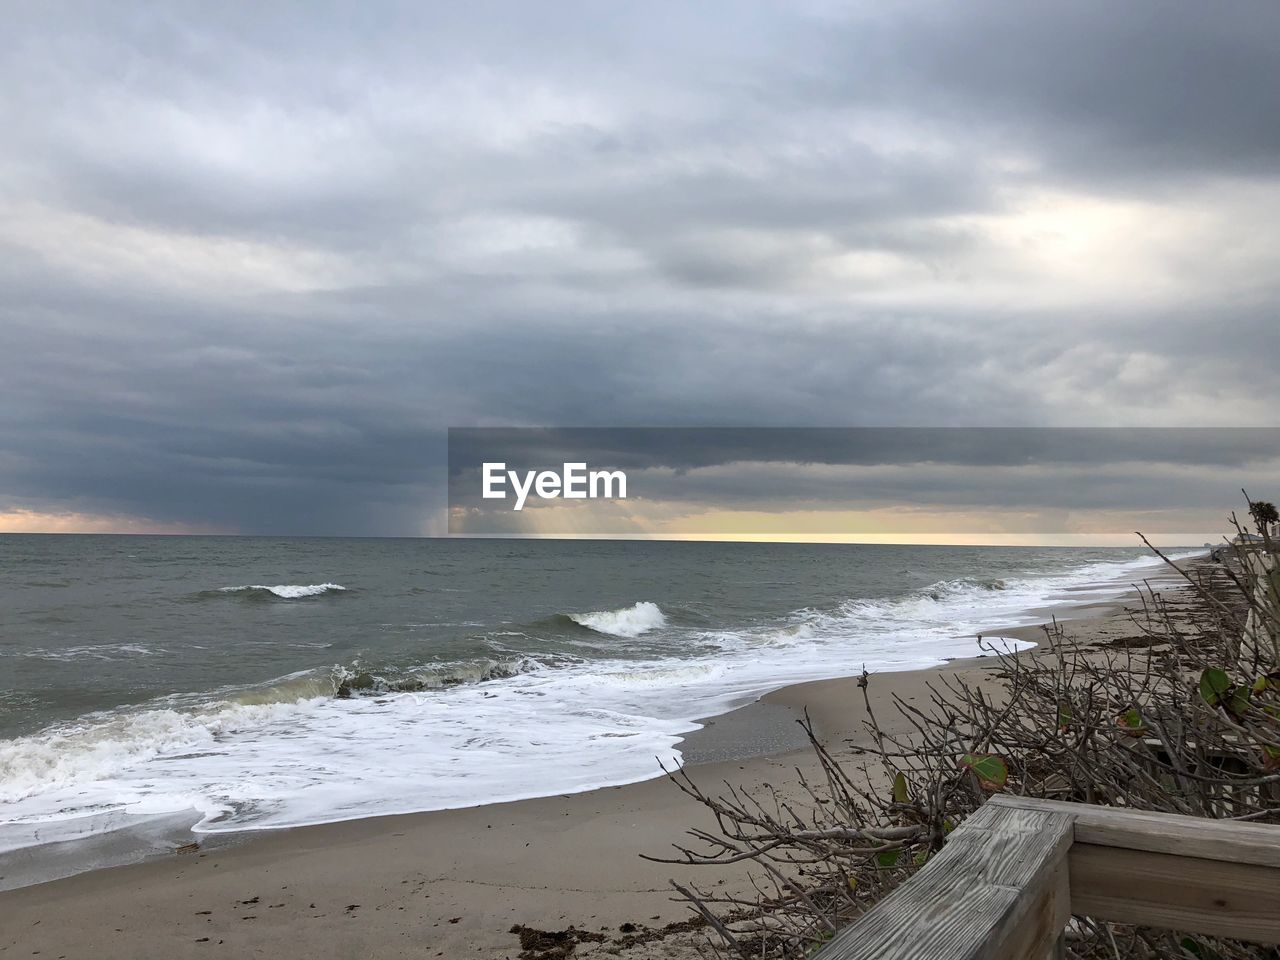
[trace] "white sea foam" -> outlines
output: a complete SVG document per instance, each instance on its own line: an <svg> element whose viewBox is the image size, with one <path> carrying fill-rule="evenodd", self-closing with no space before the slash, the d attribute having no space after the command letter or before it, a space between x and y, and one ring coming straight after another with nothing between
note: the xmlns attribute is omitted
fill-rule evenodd
<svg viewBox="0 0 1280 960"><path fill-rule="evenodd" d="M570 619L579 624L595 631L625 638L633 638L649 631L666 625L666 618L662 611L654 602L640 601L632 606L609 611L602 611L583 614L570 614Z"/></svg>
<svg viewBox="0 0 1280 960"><path fill-rule="evenodd" d="M313 686L297 685L298 699L265 703L225 700L189 710L158 703L153 709L87 717L79 723L0 743L0 849L31 845L112 828L139 816L195 811L198 832L264 829L430 809L442 809L584 790L645 779L680 761L679 742L697 723L785 684L859 672L921 668L981 652L974 635L998 625L1040 622L1035 610L1051 603L1084 603L1119 595L1127 584L1157 570L1158 560L1098 563L1054 576L1007 579L1002 589L957 580L896 599L850 601L831 609L797 611L779 621L733 631L686 631L681 642L693 653L636 659L582 660L445 689L347 699L315 696ZM627 639L668 624L657 605L643 601L631 607L573 618L591 628Z"/></svg>
<svg viewBox="0 0 1280 960"><path fill-rule="evenodd" d="M0 741L0 803L11 803L62 788L78 788L109 779L156 758L217 749L218 738L261 726L272 719L286 717L296 710L297 704L246 704L225 703L193 712L170 709L154 709L56 727L36 736Z"/></svg>
<svg viewBox="0 0 1280 960"><path fill-rule="evenodd" d="M321 584L299 585L288 584L271 586L263 585L245 585L220 588L220 592L242 592L257 591L266 592L284 599L294 599L321 595L329 592L344 591L348 589L344 586L339 584L326 582Z"/></svg>
<svg viewBox="0 0 1280 960"><path fill-rule="evenodd" d="M82 645L55 649L40 648L15 652L11 654L0 652L0 656L7 655L62 662L86 659L113 661L153 655L156 651L141 644L127 643L109 644Z"/></svg>

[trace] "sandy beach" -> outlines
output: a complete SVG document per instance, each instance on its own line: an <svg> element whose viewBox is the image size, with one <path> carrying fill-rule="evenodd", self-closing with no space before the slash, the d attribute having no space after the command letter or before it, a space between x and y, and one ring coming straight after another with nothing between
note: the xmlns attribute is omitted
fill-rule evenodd
<svg viewBox="0 0 1280 960"><path fill-rule="evenodd" d="M692 957L705 937L683 904L673 901L668 879L747 890L746 868L689 868L641 859L666 854L689 826L709 824L706 812L662 777L637 784L491 806L360 820L253 835L241 843L172 854L0 893L0 955L64 958L170 958L226 956L553 958L567 956ZM708 787L726 782L749 790L764 784L795 794L800 774L816 769L796 720L807 709L823 741L838 754L847 754L863 735L865 711L855 677L793 685L712 721L684 745L692 775ZM927 700L928 684L949 673L982 684L994 662L980 657L930 670L877 674L869 693L883 724L893 725L892 698ZM1123 604L1075 610L1065 626L1067 641L1083 645L1106 644L1138 633ZM567 938L518 936L518 926L554 933L576 928ZM1023 627L994 633L1043 641L1043 630Z"/></svg>

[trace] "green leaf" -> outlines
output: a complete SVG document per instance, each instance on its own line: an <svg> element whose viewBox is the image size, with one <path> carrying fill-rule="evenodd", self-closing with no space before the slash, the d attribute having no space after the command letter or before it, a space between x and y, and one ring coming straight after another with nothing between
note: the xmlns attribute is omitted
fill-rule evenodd
<svg viewBox="0 0 1280 960"><path fill-rule="evenodd" d="M1199 691L1203 700L1211 707L1218 706L1223 700L1231 686L1230 678L1224 671L1214 668L1210 668L1203 671L1199 683Z"/></svg>
<svg viewBox="0 0 1280 960"><path fill-rule="evenodd" d="M1233 688L1226 704L1227 708L1234 714L1238 716L1244 714L1248 709L1250 705L1250 692L1248 688L1242 686Z"/></svg>
<svg viewBox="0 0 1280 960"><path fill-rule="evenodd" d="M972 770L978 778L980 785L986 790L998 790L1004 787L1008 779L1008 768L1004 760L994 755L979 755L967 754L960 758L960 766Z"/></svg>
<svg viewBox="0 0 1280 960"><path fill-rule="evenodd" d="M930 851L926 848L918 851L913 858L913 862L918 866L924 865L928 860L930 856Z"/></svg>
<svg viewBox="0 0 1280 960"><path fill-rule="evenodd" d="M1117 717L1118 724L1132 730L1140 730L1143 726L1143 720L1140 711L1135 707L1124 712Z"/></svg>
<svg viewBox="0 0 1280 960"><path fill-rule="evenodd" d="M1270 679L1266 676L1259 676L1253 683L1251 687L1252 694L1260 694L1266 691L1270 684Z"/></svg>
<svg viewBox="0 0 1280 960"><path fill-rule="evenodd" d="M908 784L905 775L901 772L897 772L894 778L893 785L893 802L901 804L905 804L909 803L909 797Z"/></svg>
<svg viewBox="0 0 1280 960"><path fill-rule="evenodd" d="M1058 710L1058 724L1060 729L1065 729L1070 726L1074 718L1072 708L1069 702L1064 701L1059 703Z"/></svg>
<svg viewBox="0 0 1280 960"><path fill-rule="evenodd" d="M884 851L877 855L876 859L877 863L880 868L890 868L895 866L899 860L900 850L894 850Z"/></svg>

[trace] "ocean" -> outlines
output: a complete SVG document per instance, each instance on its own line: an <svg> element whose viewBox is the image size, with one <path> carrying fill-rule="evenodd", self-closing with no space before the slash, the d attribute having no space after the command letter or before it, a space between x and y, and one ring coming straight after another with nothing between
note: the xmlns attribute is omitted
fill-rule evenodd
<svg viewBox="0 0 1280 960"><path fill-rule="evenodd" d="M792 682L872 671L917 669L980 653L975 634L1040 620L1046 605L1095 603L1162 569L1159 560L1138 549L1095 549L436 539L299 539L46 535L0 535L0 852L121 830L153 819L185 815L198 835L266 829L553 795L646 779L681 761L681 739L709 718Z"/></svg>

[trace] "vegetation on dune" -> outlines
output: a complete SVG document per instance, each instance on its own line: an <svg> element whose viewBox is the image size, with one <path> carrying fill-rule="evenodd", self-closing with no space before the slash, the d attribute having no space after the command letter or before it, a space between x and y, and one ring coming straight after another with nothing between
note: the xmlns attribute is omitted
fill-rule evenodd
<svg viewBox="0 0 1280 960"><path fill-rule="evenodd" d="M837 760L804 721L823 776L805 783L809 801L798 805L774 791L707 793L686 772L672 775L677 785L715 814L716 831L693 830L673 862L714 866L750 860L757 868L756 896L743 899L676 884L677 890L718 935L717 952L740 958L797 958L811 956L843 925L860 915L925 864L946 844L949 833L995 792L1206 817L1280 823L1280 628L1271 526L1277 522L1273 504L1250 501L1251 528L1231 517L1237 536L1211 560L1178 570L1188 589L1165 593L1143 584L1141 608L1131 614L1138 634L1105 648L1076 648L1056 622L1046 627L1048 643L1018 655L997 651L999 690L985 689L956 676L940 675L925 707L894 698L897 734L876 717L867 688L875 680L864 674L860 683L869 720L851 758ZM1277 957L1273 948L1170 931L1126 926L1075 917L1066 932L1066 956L1074 958L1184 958L1194 960Z"/></svg>
<svg viewBox="0 0 1280 960"><path fill-rule="evenodd" d="M1249 511L1258 530L1265 535L1269 535L1270 527L1280 521L1280 514L1273 503L1266 501L1254 501L1250 503Z"/></svg>

